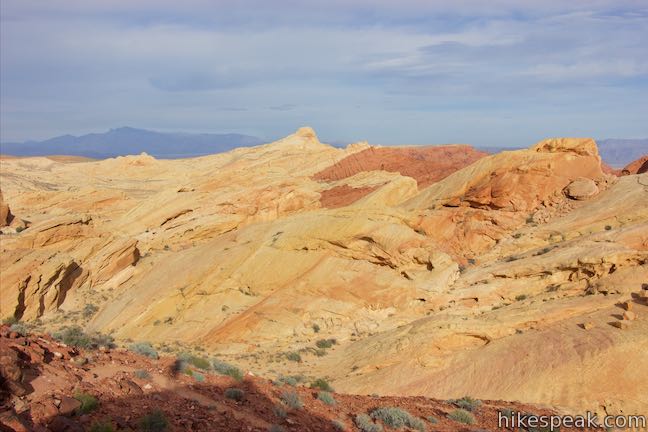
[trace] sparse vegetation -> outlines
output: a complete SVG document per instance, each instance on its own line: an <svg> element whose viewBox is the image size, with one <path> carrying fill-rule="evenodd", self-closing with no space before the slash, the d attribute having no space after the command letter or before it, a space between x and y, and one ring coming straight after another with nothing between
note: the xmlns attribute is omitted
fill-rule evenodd
<svg viewBox="0 0 648 432"><path fill-rule="evenodd" d="M481 401L473 398L469 396L464 396L463 398L452 401L453 404L462 409L473 412L474 411L481 406Z"/></svg>
<svg viewBox="0 0 648 432"><path fill-rule="evenodd" d="M606 225L605 228L606 231L608 231L612 229L612 226L608 225Z"/></svg>
<svg viewBox="0 0 648 432"><path fill-rule="evenodd" d="M300 409L303 407L303 403L298 393L294 391L285 391L281 394L280 398L284 404L288 407L292 409Z"/></svg>
<svg viewBox="0 0 648 432"><path fill-rule="evenodd" d="M274 424L270 426L268 430L270 432L283 432L285 431L284 428L279 425Z"/></svg>
<svg viewBox="0 0 648 432"><path fill-rule="evenodd" d="M18 334L21 336L26 336L27 334L27 329L24 324L19 323L15 323L10 326L10 331Z"/></svg>
<svg viewBox="0 0 648 432"><path fill-rule="evenodd" d="M336 430L339 431L343 432L347 430L347 428L344 422L340 420L335 419L331 421L333 425Z"/></svg>
<svg viewBox="0 0 648 432"><path fill-rule="evenodd" d="M336 339L321 339L316 342L316 346L319 348L325 349L326 348L330 348L337 343Z"/></svg>
<svg viewBox="0 0 648 432"><path fill-rule="evenodd" d="M158 359L159 357L157 352L149 342L140 342L129 345L129 349L134 352L154 359Z"/></svg>
<svg viewBox="0 0 648 432"><path fill-rule="evenodd" d="M104 335L97 333L91 335L87 334L78 326L73 326L71 327L64 328L59 332L52 334L53 338L68 345L73 346L90 349L95 349L101 346L112 347L114 341L112 337L108 335Z"/></svg>
<svg viewBox="0 0 648 432"><path fill-rule="evenodd" d="M93 396L87 393L75 393L74 398L78 400L81 404L78 410L79 414L86 414L96 409L99 405L98 400Z"/></svg>
<svg viewBox="0 0 648 432"><path fill-rule="evenodd" d="M430 423L434 424L438 423L438 419L436 417L432 416L427 416L426 418Z"/></svg>
<svg viewBox="0 0 648 432"><path fill-rule="evenodd" d="M448 418L457 422L467 424L475 424L476 422L475 418L472 413L464 409L457 409L448 414Z"/></svg>
<svg viewBox="0 0 648 432"><path fill-rule="evenodd" d="M320 326L318 324L314 324L313 323L312 328L315 333L319 333L320 329Z"/></svg>
<svg viewBox="0 0 648 432"><path fill-rule="evenodd" d="M27 228L23 226L19 226L15 229L16 231L16 233L20 233L26 229Z"/></svg>
<svg viewBox="0 0 648 432"><path fill-rule="evenodd" d="M98 311L98 307L96 305L92 304L87 304L84 306L83 313L83 317L85 318L89 318L93 316Z"/></svg>
<svg viewBox="0 0 648 432"><path fill-rule="evenodd" d="M167 430L169 423L163 411L156 409L151 412L139 420L139 426L142 431L147 432L162 432Z"/></svg>
<svg viewBox="0 0 648 432"><path fill-rule="evenodd" d="M522 301L526 299L527 299L527 295L523 294L519 294L521 295L517 295L515 298L516 301Z"/></svg>
<svg viewBox="0 0 648 432"><path fill-rule="evenodd" d="M237 401L241 401L244 399L245 395L244 391L238 388L229 388L225 390L224 394L226 398L231 399Z"/></svg>
<svg viewBox="0 0 648 432"><path fill-rule="evenodd" d="M114 432L114 429L111 423L106 421L107 422L96 422L91 425L89 429L89 432Z"/></svg>
<svg viewBox="0 0 648 432"><path fill-rule="evenodd" d="M333 392L334 390L330 384L324 379L322 378L318 378L310 384L311 389L312 388L316 388L325 391L329 392Z"/></svg>
<svg viewBox="0 0 648 432"><path fill-rule="evenodd" d="M412 415L408 412L400 408L394 407L385 407L376 409L371 412L371 418L382 421L386 425L392 428L401 428L406 426L419 431L425 431L425 426L422 420Z"/></svg>
<svg viewBox="0 0 648 432"><path fill-rule="evenodd" d="M295 352L290 352L286 354L286 358L291 361L297 362L301 362L302 361L301 356L299 353Z"/></svg>
<svg viewBox="0 0 648 432"><path fill-rule="evenodd" d="M337 403L335 399L331 394L330 392L324 391L320 391L319 393L318 391L317 399L323 402L328 405L334 405Z"/></svg>
<svg viewBox="0 0 648 432"><path fill-rule="evenodd" d="M298 376L285 376L281 375L277 378L276 382L279 384L285 384L291 386L296 386L302 379L302 377Z"/></svg>
<svg viewBox="0 0 648 432"><path fill-rule="evenodd" d="M152 377L151 376L146 370L136 370L134 373L134 375L138 378L148 380Z"/></svg>
<svg viewBox="0 0 648 432"><path fill-rule="evenodd" d="M282 418L282 419L287 417L287 413L285 409L280 405L275 405L273 408L273 412L277 417Z"/></svg>
<svg viewBox="0 0 648 432"><path fill-rule="evenodd" d="M196 381L200 382L204 382L205 381L205 377L203 374L196 372L193 373L193 377Z"/></svg>
<svg viewBox="0 0 648 432"><path fill-rule="evenodd" d="M237 367L215 358L211 360L211 365L214 371L222 375L226 375L231 377L240 382L243 378L243 372Z"/></svg>
<svg viewBox="0 0 648 432"><path fill-rule="evenodd" d="M15 324L19 322L19 319L14 316L12 316L3 320L3 324L10 325L11 325Z"/></svg>
<svg viewBox="0 0 648 432"><path fill-rule="evenodd" d="M382 425L374 423L372 419L366 414L359 414L355 417L354 421L357 427L363 432L382 432L383 430Z"/></svg>
<svg viewBox="0 0 648 432"><path fill-rule="evenodd" d="M203 370L207 370L211 369L211 365L209 361L209 360L196 356L190 355L188 356L187 357L187 362L196 367Z"/></svg>

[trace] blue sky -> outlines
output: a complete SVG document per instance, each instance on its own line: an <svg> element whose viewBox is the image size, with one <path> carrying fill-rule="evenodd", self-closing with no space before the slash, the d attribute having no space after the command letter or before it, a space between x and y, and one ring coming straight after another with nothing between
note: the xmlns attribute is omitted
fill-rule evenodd
<svg viewBox="0 0 648 432"><path fill-rule="evenodd" d="M477 145L527 145L549 136L648 138L648 1L603 0L541 1L498 0L484 1L385 0L271 1L172 1L2 0L0 35L0 141L46 138L66 133L81 134L126 125L158 130L197 132L242 132L270 139L285 136L304 124L314 127L322 139L341 141L367 140L381 144L471 143Z"/></svg>

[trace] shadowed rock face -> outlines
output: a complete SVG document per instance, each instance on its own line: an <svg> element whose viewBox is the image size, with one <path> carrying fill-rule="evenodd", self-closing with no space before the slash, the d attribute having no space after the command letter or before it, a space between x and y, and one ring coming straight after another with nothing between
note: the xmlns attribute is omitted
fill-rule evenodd
<svg viewBox="0 0 648 432"><path fill-rule="evenodd" d="M321 143L312 129L304 128L274 143L193 159L163 161L144 154L92 162L66 163L43 158L7 159L0 168L3 192L15 212L33 223L23 231L8 230L2 237L0 264L1 316L37 321L47 330L76 323L88 329L112 334L118 341L144 340L176 350L200 348L258 372L327 376L344 391L400 395L415 394L445 398L465 396L552 404L574 410L602 406L612 413L648 407L648 379L618 370L646 370L645 345L644 304L637 299L636 319L620 328L607 324L619 321L614 304L641 298L648 275L648 207L646 174L617 177L603 173L596 144L592 139L564 138L544 140L527 149L486 156L464 146L396 149L355 144L341 150ZM335 339L338 344L326 349L316 347L318 339ZM582 366L594 371L598 361L607 373L583 375ZM291 352L300 353L301 363L286 360ZM623 358L624 368L614 368L613 358ZM560 374L560 386L549 377ZM540 349L545 338L550 349Z"/></svg>
<svg viewBox="0 0 648 432"><path fill-rule="evenodd" d="M0 192L0 227L9 226L14 218L12 214L8 205L4 200L1 189Z"/></svg>

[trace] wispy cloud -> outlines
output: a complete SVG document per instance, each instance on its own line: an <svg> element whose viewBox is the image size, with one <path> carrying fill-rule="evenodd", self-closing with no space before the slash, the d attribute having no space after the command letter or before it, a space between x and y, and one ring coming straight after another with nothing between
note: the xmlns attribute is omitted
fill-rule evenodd
<svg viewBox="0 0 648 432"><path fill-rule="evenodd" d="M167 0L66 1L4 0L2 6L0 81L1 140L40 138L60 133L102 129L121 124L200 131L233 131L278 137L307 122L332 139L368 139L383 142L464 142L502 144L526 144L547 135L648 136L648 128L636 120L648 114L648 8L643 1L615 0L520 2L516 0L403 1L333 0L319 2L198 0L183 3Z"/></svg>

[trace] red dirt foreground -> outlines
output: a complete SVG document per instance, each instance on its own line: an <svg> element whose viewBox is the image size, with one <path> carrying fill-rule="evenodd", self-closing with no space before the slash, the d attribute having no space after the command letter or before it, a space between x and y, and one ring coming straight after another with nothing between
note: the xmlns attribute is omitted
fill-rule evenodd
<svg viewBox="0 0 648 432"><path fill-rule="evenodd" d="M380 170L391 172L397 172L404 176L412 177L417 181L419 187L424 187L442 179L479 159L488 155L488 153L477 150L467 145L446 145L442 146L400 147L371 147L358 153L353 154L312 176L316 180L334 181L352 176L360 172Z"/></svg>
<svg viewBox="0 0 648 432"><path fill-rule="evenodd" d="M45 335L22 336L5 325L0 328L0 364L1 382L0 431L133 431L346 431L391 429L380 420L368 420L372 425L360 430L356 424L358 414L369 414L377 408L396 407L408 412L412 423L398 430L456 431L496 431L498 410L510 410L538 414L551 414L548 410L522 404L491 401L472 401L473 424L464 424L449 418L462 402L441 401L420 397L381 397L337 394L332 392L322 397L319 389L271 382L248 373L239 380L191 366L183 366L180 372L175 357L163 357L159 360L135 354L123 348L100 347L96 350L84 350L60 343ZM206 368L210 366L198 362L192 362Z"/></svg>

